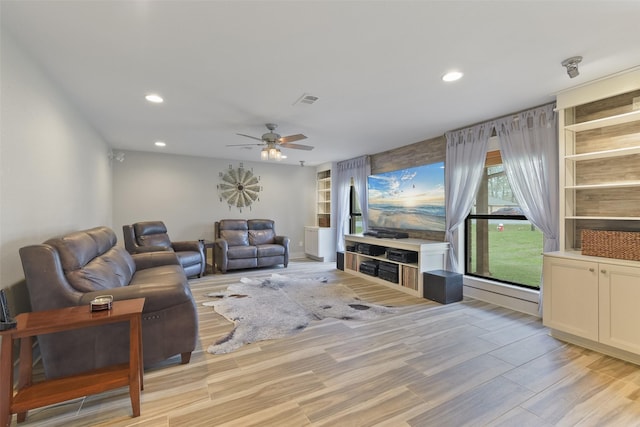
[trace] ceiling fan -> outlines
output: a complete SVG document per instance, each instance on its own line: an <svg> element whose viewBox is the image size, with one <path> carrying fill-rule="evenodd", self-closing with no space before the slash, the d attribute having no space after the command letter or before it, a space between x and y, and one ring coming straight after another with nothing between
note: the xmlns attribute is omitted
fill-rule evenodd
<svg viewBox="0 0 640 427"><path fill-rule="evenodd" d="M311 150L315 147L304 145L291 143L308 138L302 134L289 135L284 137L274 132L278 125L273 123L267 123L266 126L269 131L261 136L260 138L245 134L237 133L237 135L257 140L262 142L258 144L238 144L226 145L229 146L250 146L252 145L263 146L267 149L276 149L280 147L287 148L305 150Z"/></svg>

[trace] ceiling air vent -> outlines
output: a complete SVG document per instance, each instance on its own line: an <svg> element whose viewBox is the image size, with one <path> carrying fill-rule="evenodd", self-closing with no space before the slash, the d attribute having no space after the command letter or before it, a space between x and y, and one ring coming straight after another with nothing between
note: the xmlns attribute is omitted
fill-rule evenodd
<svg viewBox="0 0 640 427"><path fill-rule="evenodd" d="M296 102L292 105L300 105L298 104L306 105L310 105L316 102L319 98L315 96L306 93L296 100Z"/></svg>

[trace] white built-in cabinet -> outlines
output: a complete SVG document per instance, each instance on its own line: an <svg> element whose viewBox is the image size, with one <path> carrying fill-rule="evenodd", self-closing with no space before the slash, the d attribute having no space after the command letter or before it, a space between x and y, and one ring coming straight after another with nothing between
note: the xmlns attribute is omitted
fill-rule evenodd
<svg viewBox="0 0 640 427"><path fill-rule="evenodd" d="M329 262L331 261L335 261L336 255L335 235L334 234L335 230L332 228L313 226L305 226L305 254L309 257L316 260Z"/></svg>
<svg viewBox="0 0 640 427"><path fill-rule="evenodd" d="M556 337L640 364L640 262L581 255L581 230L590 229L640 232L640 68L559 93L557 99L559 119L560 236L558 252L544 253L543 282L543 322Z"/></svg>
<svg viewBox="0 0 640 427"><path fill-rule="evenodd" d="M304 244L306 257L321 261L330 262L336 260L336 241L335 230L331 225L332 200L331 169L319 170L316 174L316 224L313 226L306 226L304 234L305 239Z"/></svg>
<svg viewBox="0 0 640 427"><path fill-rule="evenodd" d="M637 305L640 300L640 266L631 261L620 261L594 257L585 257L574 254L557 252L545 254L543 270L544 277L543 310L544 324L555 331L572 335L607 347L593 346L586 342L572 340L570 336L560 335L560 337L636 363L640 363L640 310Z"/></svg>

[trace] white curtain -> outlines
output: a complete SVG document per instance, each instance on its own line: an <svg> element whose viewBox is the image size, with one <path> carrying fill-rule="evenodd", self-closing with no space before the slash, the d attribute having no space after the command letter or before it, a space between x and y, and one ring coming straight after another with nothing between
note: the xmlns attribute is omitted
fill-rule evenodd
<svg viewBox="0 0 640 427"><path fill-rule="evenodd" d="M336 232L337 252L345 251L344 240L344 235L348 233L349 229L350 188L352 178L361 209L363 227L366 232L368 221L367 196L367 178L371 173L369 155L356 158L337 163L336 172L335 189L337 196L337 209Z"/></svg>
<svg viewBox="0 0 640 427"><path fill-rule="evenodd" d="M459 272L457 259L459 250L458 239L458 229L470 211L482 178L485 163L488 141L493 127L493 123L485 123L464 129L445 133L447 142L445 165L445 189L446 223L445 240L449 242L450 246L448 264L448 270Z"/></svg>
<svg viewBox="0 0 640 427"><path fill-rule="evenodd" d="M554 111L554 104L549 104L512 116L496 120L496 131L500 141L500 150L506 174L517 201L527 219L543 232L544 236L544 252L559 250L558 240L559 228L558 189L559 181L557 116ZM542 308L542 279L540 286L539 308Z"/></svg>

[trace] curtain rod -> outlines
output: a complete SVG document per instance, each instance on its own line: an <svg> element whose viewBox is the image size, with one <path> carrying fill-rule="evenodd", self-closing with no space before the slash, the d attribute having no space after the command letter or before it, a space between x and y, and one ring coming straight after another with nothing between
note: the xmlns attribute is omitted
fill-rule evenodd
<svg viewBox="0 0 640 427"><path fill-rule="evenodd" d="M551 102L545 103L540 105L528 108L521 110L508 114L496 117L469 125L464 126L450 131L444 132L446 133L451 132L455 132L482 124L494 121L511 116L516 116L521 113L556 103L556 100Z"/></svg>

